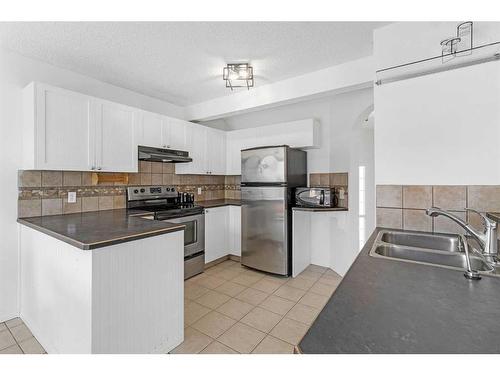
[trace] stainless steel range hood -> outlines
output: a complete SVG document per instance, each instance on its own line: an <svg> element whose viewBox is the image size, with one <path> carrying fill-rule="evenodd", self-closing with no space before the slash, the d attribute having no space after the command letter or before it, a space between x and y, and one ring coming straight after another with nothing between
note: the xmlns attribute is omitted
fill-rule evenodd
<svg viewBox="0 0 500 375"><path fill-rule="evenodd" d="M189 157L189 153L186 151L167 149L158 148L143 146L138 146L138 156L139 160L150 161L154 162L175 163L179 163L192 162L192 158Z"/></svg>

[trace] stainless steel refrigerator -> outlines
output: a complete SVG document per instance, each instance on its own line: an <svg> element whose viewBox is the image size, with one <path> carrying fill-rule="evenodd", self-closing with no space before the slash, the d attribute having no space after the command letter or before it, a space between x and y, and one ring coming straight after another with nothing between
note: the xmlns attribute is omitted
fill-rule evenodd
<svg viewBox="0 0 500 375"><path fill-rule="evenodd" d="M294 188L300 186L307 186L307 163L306 152L286 146L270 146L241 150L241 157L242 237L241 264L259 270L281 275L291 275L292 217L291 208L293 204Z"/></svg>

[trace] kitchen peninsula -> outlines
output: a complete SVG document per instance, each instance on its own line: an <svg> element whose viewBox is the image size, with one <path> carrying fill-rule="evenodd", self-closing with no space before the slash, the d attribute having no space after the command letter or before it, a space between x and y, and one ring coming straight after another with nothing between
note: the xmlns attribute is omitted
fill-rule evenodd
<svg viewBox="0 0 500 375"><path fill-rule="evenodd" d="M183 266L184 226L180 225L148 220L128 214L126 210L110 210L105 211L20 219L20 297L20 316L48 353L165 353L183 342Z"/></svg>

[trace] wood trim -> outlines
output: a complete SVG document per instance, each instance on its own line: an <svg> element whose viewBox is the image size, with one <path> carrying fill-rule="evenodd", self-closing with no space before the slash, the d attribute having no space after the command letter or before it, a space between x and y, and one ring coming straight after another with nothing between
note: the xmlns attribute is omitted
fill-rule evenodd
<svg viewBox="0 0 500 375"><path fill-rule="evenodd" d="M92 173L91 179L92 183L93 186L104 183L120 183L126 185L127 185L129 180L129 176L128 173Z"/></svg>

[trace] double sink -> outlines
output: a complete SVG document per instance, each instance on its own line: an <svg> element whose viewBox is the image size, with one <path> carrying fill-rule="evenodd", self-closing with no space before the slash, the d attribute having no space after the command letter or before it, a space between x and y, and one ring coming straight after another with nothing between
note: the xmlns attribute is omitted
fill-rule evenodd
<svg viewBox="0 0 500 375"><path fill-rule="evenodd" d="M466 238L458 235L385 230L381 230L378 235L370 251L370 255L374 257L379 257L414 263L417 263L460 270L467 269L467 261L462 238ZM470 258L471 268L484 274L488 274L500 276L497 269L486 262L484 258L477 254L478 253L470 250ZM478 248L469 238L469 249Z"/></svg>

